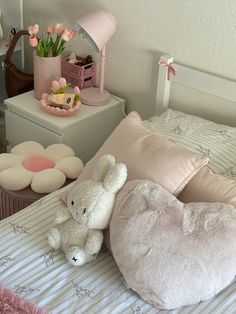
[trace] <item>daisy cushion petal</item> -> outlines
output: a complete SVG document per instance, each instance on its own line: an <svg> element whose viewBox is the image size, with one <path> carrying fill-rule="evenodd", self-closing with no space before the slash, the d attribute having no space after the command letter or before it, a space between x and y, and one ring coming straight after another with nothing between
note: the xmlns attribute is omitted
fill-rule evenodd
<svg viewBox="0 0 236 314"><path fill-rule="evenodd" d="M22 161L23 161L24 157L19 155L16 155L8 153L3 153L1 154L0 155L0 171L2 171L9 168L17 166L20 166Z"/></svg>
<svg viewBox="0 0 236 314"><path fill-rule="evenodd" d="M70 157L75 155L74 151L68 146L64 144L54 144L47 147L44 152L44 156L50 159L54 162L56 162L61 159L66 157Z"/></svg>
<svg viewBox="0 0 236 314"><path fill-rule="evenodd" d="M32 172L27 170L20 166L16 167L9 168L0 172L0 184L4 189L9 190L15 191L23 189L30 185L32 178L33 174Z"/></svg>
<svg viewBox="0 0 236 314"><path fill-rule="evenodd" d="M31 186L32 190L33 190L38 193L50 193L62 187L66 180L66 176L59 170L54 168L52 169L48 169L35 173L32 179Z"/></svg>
<svg viewBox="0 0 236 314"><path fill-rule="evenodd" d="M11 149L11 153L14 154L25 156L36 155L42 155L44 151L44 147L40 144L36 142L32 141L28 141L17 145L13 148Z"/></svg>
<svg viewBox="0 0 236 314"><path fill-rule="evenodd" d="M65 174L67 178L72 179L76 179L82 171L84 167L83 163L80 158L79 158L75 156L70 156L72 157L66 157L61 159L57 161L55 168L61 171Z"/></svg>

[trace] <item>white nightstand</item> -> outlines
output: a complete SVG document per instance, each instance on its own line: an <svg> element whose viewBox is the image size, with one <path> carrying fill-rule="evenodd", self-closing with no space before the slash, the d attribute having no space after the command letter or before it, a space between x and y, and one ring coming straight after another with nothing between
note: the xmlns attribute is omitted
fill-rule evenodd
<svg viewBox="0 0 236 314"><path fill-rule="evenodd" d="M63 143L68 145L74 149L76 155L80 157L86 163L96 152L118 124L124 116L124 112L125 100L112 95L110 102L106 105L97 107L81 105L80 110L74 115L70 117L60 117L51 115L43 111L40 106L38 101L34 97L32 91L4 100L7 107L5 114L6 124L6 139L11 147L24 141L31 140L37 141L45 147L54 143Z"/></svg>

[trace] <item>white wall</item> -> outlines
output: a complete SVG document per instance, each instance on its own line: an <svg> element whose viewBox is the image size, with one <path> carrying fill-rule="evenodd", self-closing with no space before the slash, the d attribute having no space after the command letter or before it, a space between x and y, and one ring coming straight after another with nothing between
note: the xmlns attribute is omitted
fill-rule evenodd
<svg viewBox="0 0 236 314"><path fill-rule="evenodd" d="M111 11L117 19L117 31L107 45L107 53L105 79L105 87L115 94L125 98L127 102L128 110L138 110L144 119L152 115L154 105L157 63L156 65L157 56L166 53L172 54L178 62L235 80L236 70L236 0L230 0L123 0L42 0L38 1L24 0L24 22L25 26L37 23L43 28L48 24L59 21L69 26L73 26L75 20L94 9L103 8ZM173 92L173 99L186 110L198 113L199 104L204 101L205 97L189 93L185 94L182 88L175 88ZM80 53L97 55L82 41L78 34L71 44L74 51ZM205 115L217 119L216 115L218 107L212 107L217 100L210 100L210 106L205 111ZM28 47L26 57L29 66L32 61L30 47ZM186 104L191 98L194 103L191 107L186 108ZM232 110L233 104L227 104L227 111ZM236 117L235 112L231 124Z"/></svg>

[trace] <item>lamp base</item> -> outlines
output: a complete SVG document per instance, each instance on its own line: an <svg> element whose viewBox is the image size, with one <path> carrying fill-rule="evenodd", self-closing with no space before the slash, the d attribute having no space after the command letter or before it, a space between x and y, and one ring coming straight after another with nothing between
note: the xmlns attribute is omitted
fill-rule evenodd
<svg viewBox="0 0 236 314"><path fill-rule="evenodd" d="M110 93L105 90L104 89L103 94L100 94L99 89L100 88L90 87L82 90L81 91L80 96L80 100L83 104L93 106L99 106L104 105L108 103L110 99Z"/></svg>

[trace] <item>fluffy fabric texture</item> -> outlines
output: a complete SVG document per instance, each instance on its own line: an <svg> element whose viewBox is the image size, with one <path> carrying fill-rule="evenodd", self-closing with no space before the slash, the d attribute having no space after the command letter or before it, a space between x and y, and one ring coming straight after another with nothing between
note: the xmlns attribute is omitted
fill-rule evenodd
<svg viewBox="0 0 236 314"><path fill-rule="evenodd" d="M83 169L83 163L78 157L74 156L74 151L68 146L64 144L53 144L44 149L42 145L33 141L28 141L17 145L11 150L11 154L3 153L5 154L0 154L0 186L7 190L16 191L21 190L31 185L32 190L38 193L50 193L62 187L66 180L66 178L71 179L76 179Z"/></svg>
<svg viewBox="0 0 236 314"><path fill-rule="evenodd" d="M1 283L0 286L0 313L3 314L45 314L47 313L43 310L39 308L32 302L24 299L10 290L11 289L4 287Z"/></svg>
<svg viewBox="0 0 236 314"><path fill-rule="evenodd" d="M172 309L196 303L212 297L232 282L236 273L236 208L229 204L211 203L192 203L185 205L178 200L171 194L157 184L150 181L138 180L127 183L119 193L110 224L111 244L114 257L128 285L144 299L156 307L164 309Z"/></svg>
<svg viewBox="0 0 236 314"><path fill-rule="evenodd" d="M95 259L101 248L103 240L103 235L102 230L108 226L114 205L116 194L124 184L127 176L127 170L125 165L120 163L116 164L113 156L109 155L105 155L99 159L92 178L74 186L67 195L67 208L58 211L56 215L55 221L57 225L49 231L48 238L49 245L56 249L61 248L66 255L68 262L75 266L81 266L90 261Z"/></svg>
<svg viewBox="0 0 236 314"><path fill-rule="evenodd" d="M49 169L43 170L35 174L32 179L31 186L32 190L38 193L50 193L62 187L66 180L66 177L64 173L59 170L55 168L51 169Z"/></svg>
<svg viewBox="0 0 236 314"><path fill-rule="evenodd" d="M46 169L53 168L54 168L55 164L49 159L45 157L41 156L28 156L22 163L23 167L28 170L34 172L38 172Z"/></svg>

